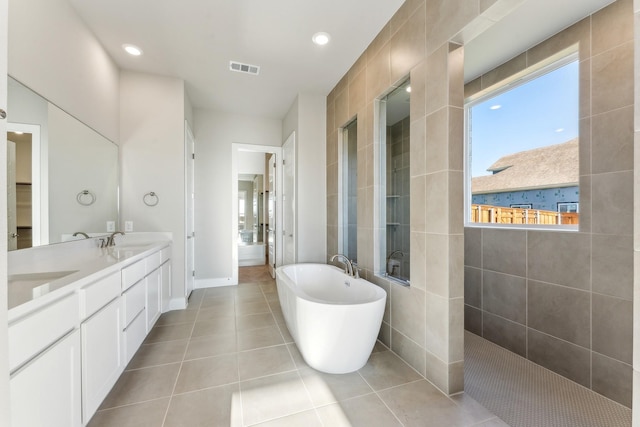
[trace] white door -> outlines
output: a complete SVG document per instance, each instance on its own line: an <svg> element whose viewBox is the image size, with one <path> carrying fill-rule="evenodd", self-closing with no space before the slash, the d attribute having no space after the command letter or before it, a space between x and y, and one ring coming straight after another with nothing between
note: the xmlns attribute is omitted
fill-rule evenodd
<svg viewBox="0 0 640 427"><path fill-rule="evenodd" d="M187 175L186 180L187 184L186 195L186 249L185 296L188 299L195 286L195 239L194 222L195 200L194 183L195 161L195 140L186 120L185 127L186 161L187 165L186 170Z"/></svg>
<svg viewBox="0 0 640 427"><path fill-rule="evenodd" d="M7 239L8 250L17 250L17 211L16 188L16 143L7 140L7 232Z"/></svg>
<svg viewBox="0 0 640 427"><path fill-rule="evenodd" d="M295 159L295 132L292 132L283 145L283 195L282 199L283 203L283 229L282 233L283 237L282 243L283 247L283 265L294 264L296 261L296 220L295 216L296 212L295 174L296 168Z"/></svg>
<svg viewBox="0 0 640 427"><path fill-rule="evenodd" d="M276 258L275 242L276 224L276 185L275 181L276 167L276 154L271 154L268 162L269 166L268 177L268 201L267 199L268 207L268 233L267 238L268 250L269 270L272 278L275 278Z"/></svg>

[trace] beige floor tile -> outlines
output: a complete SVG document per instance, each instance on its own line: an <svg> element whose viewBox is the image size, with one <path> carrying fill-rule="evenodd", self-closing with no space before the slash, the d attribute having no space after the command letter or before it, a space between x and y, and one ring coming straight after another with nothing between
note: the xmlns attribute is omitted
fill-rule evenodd
<svg viewBox="0 0 640 427"><path fill-rule="evenodd" d="M290 372L242 382L240 384L242 402L243 420L245 425L251 425L311 409L313 406L304 385L297 372Z"/></svg>
<svg viewBox="0 0 640 427"><path fill-rule="evenodd" d="M185 339L190 337L193 328L193 324L179 324L175 325L159 326L155 325L148 335L144 342L147 344L166 341L179 340Z"/></svg>
<svg viewBox="0 0 640 427"><path fill-rule="evenodd" d="M240 414L240 400L239 385L235 384L217 387L188 393L175 395L171 400L164 427L173 427L218 426L222 427L231 426L234 418L239 418Z"/></svg>
<svg viewBox="0 0 640 427"><path fill-rule="evenodd" d="M425 379L378 392L379 396L405 427L439 427L443 426L454 427L460 427L469 426L486 420L486 418L477 419L454 403L451 399L444 395L440 391L427 381Z"/></svg>
<svg viewBox="0 0 640 427"><path fill-rule="evenodd" d="M252 314L269 313L271 312L269 306L264 298L262 298L262 301L238 302L235 309L237 316L243 316Z"/></svg>
<svg viewBox="0 0 640 427"><path fill-rule="evenodd" d="M193 327L192 337L198 337L212 335L216 335L228 333L234 333L236 330L235 319L231 320L231 318L226 318L227 320L222 321L218 319L210 320L196 321Z"/></svg>
<svg viewBox="0 0 640 427"><path fill-rule="evenodd" d="M269 347L260 349L241 352L238 354L239 374L241 381L284 372L295 370L296 367L288 350L284 344L279 346Z"/></svg>
<svg viewBox="0 0 640 427"><path fill-rule="evenodd" d="M238 350L240 351L249 350L266 347L283 344L284 342L279 330L275 325L267 328L256 329L247 331L238 331L237 335L238 337Z"/></svg>
<svg viewBox="0 0 640 427"><path fill-rule="evenodd" d="M197 310L174 310L161 314L156 324L158 326L178 324L185 323L194 323L198 314Z"/></svg>
<svg viewBox="0 0 640 427"><path fill-rule="evenodd" d="M364 396L321 407L316 409L324 425L334 427L393 427L402 425L378 397L374 394Z"/></svg>
<svg viewBox="0 0 640 427"><path fill-rule="evenodd" d="M128 370L179 362L182 362L189 341L188 339L160 342L148 344L144 344L140 347L127 367Z"/></svg>
<svg viewBox="0 0 640 427"><path fill-rule="evenodd" d="M111 409L101 410L95 413L87 427L162 427L166 411L169 404L170 397L160 399Z"/></svg>
<svg viewBox="0 0 640 427"><path fill-rule="evenodd" d="M238 382L238 363L236 354L230 354L221 356L192 360L183 362L175 387L175 393L181 393L203 389Z"/></svg>
<svg viewBox="0 0 640 427"><path fill-rule="evenodd" d="M200 309L197 317L196 321L215 320L225 321L230 320L232 321L235 316L235 309L233 304L225 304L218 307L212 307Z"/></svg>
<svg viewBox="0 0 640 427"><path fill-rule="evenodd" d="M510 427L509 425L500 419L496 417L494 418L486 421L476 425L473 426L475 427Z"/></svg>
<svg viewBox="0 0 640 427"><path fill-rule="evenodd" d="M470 396L466 393L461 393L450 397L456 404L467 412L471 414L474 418L482 420L489 420L497 417L496 416Z"/></svg>
<svg viewBox="0 0 640 427"><path fill-rule="evenodd" d="M265 427L319 427L323 426L321 421L315 410L310 410L284 417L278 418L274 420L265 422L265 423L256 424L256 426Z"/></svg>
<svg viewBox="0 0 640 427"><path fill-rule="evenodd" d="M235 304L233 296L229 296L229 298L223 298L225 299L217 298L209 298L203 299L202 304L201 302L200 310L215 310L221 314L228 315L234 315L234 308Z"/></svg>
<svg viewBox="0 0 640 427"><path fill-rule="evenodd" d="M259 314L255 314L243 316L238 316L236 319L236 326L238 331L243 331L262 328L269 326L275 326L276 324L274 317L271 313L263 313Z"/></svg>
<svg viewBox="0 0 640 427"><path fill-rule="evenodd" d="M305 368L309 368L308 364L306 362L300 352L295 343L287 343L287 347L298 369Z"/></svg>
<svg viewBox="0 0 640 427"><path fill-rule="evenodd" d="M359 370L361 375L374 390L381 390L418 380L422 378L419 374L404 362L396 355L390 351L373 353L364 367Z"/></svg>
<svg viewBox="0 0 640 427"><path fill-rule="evenodd" d="M180 362L175 364L165 365L157 367L145 368L137 370L125 371L120 377L101 405L100 409L104 409L166 397L171 396L172 392L180 367Z"/></svg>
<svg viewBox="0 0 640 427"><path fill-rule="evenodd" d="M294 339L291 335L286 325L287 324L278 324L278 327L283 338L286 343L294 343Z"/></svg>
<svg viewBox="0 0 640 427"><path fill-rule="evenodd" d="M352 373L337 375L323 373L310 368L302 368L300 372L301 377L310 395L312 401L316 407L322 406L340 401L373 393L372 389L362 378L358 372Z"/></svg>
<svg viewBox="0 0 640 427"><path fill-rule="evenodd" d="M184 360L189 360L226 354L237 352L236 335L235 333L226 333L222 334L212 335L209 336L195 337L190 340L184 356Z"/></svg>

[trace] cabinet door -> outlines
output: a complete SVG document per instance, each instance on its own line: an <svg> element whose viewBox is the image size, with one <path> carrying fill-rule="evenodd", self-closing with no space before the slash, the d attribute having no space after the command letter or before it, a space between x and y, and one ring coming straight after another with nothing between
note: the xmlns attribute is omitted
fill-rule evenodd
<svg viewBox="0 0 640 427"><path fill-rule="evenodd" d="M150 273L146 278L146 304L147 326L147 333L149 332L159 317L160 313L160 301L161 293L160 289L161 285L161 281L160 268L157 268Z"/></svg>
<svg viewBox="0 0 640 427"><path fill-rule="evenodd" d="M122 342L122 319L121 298L118 297L81 325L82 341L82 373L83 423L88 422L113 386L124 369Z"/></svg>
<svg viewBox="0 0 640 427"><path fill-rule="evenodd" d="M164 312L168 311L170 303L171 297L171 261L167 260L161 267L161 311Z"/></svg>
<svg viewBox="0 0 640 427"><path fill-rule="evenodd" d="M76 330L53 345L13 375L10 380L11 417L13 426L45 426L56 427L81 426L81 403L80 332Z"/></svg>

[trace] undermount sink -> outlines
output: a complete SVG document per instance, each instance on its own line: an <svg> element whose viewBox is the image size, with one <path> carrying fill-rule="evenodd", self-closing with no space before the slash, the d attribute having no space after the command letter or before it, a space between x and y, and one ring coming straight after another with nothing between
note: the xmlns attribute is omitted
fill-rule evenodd
<svg viewBox="0 0 640 427"><path fill-rule="evenodd" d="M137 254L149 248L152 244L144 244L140 245L118 245L109 247L109 254L116 259L121 259L129 257Z"/></svg>
<svg viewBox="0 0 640 427"><path fill-rule="evenodd" d="M26 302L51 292L55 287L50 286L51 283L77 272L78 270L70 271L52 271L17 274L12 274L8 275L9 295L9 309Z"/></svg>

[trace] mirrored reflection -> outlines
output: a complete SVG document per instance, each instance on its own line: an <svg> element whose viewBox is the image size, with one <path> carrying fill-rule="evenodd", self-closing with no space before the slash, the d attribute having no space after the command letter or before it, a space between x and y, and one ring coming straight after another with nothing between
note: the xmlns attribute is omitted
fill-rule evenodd
<svg viewBox="0 0 640 427"><path fill-rule="evenodd" d="M117 229L118 211L118 146L95 131L15 80L9 77L8 94L7 138L8 142L8 245L10 250L61 242L84 237L73 236L77 231L92 235L107 234L108 223Z"/></svg>

